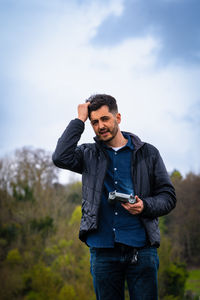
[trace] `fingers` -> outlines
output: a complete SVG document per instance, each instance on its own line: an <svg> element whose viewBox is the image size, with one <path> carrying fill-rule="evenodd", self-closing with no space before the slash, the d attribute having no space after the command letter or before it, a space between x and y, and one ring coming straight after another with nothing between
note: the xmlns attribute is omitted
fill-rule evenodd
<svg viewBox="0 0 200 300"><path fill-rule="evenodd" d="M135 198L138 203L140 200L141 200L136 194Z"/></svg>
<svg viewBox="0 0 200 300"><path fill-rule="evenodd" d="M143 202L138 196L135 196L136 201L137 202L133 204L127 203L122 203L121 205L128 211L132 214L134 215L139 214L141 213L144 207Z"/></svg>
<svg viewBox="0 0 200 300"><path fill-rule="evenodd" d="M77 110L78 108L78 118L84 122L88 119L88 107L90 104L90 102L86 102L88 103L79 104Z"/></svg>

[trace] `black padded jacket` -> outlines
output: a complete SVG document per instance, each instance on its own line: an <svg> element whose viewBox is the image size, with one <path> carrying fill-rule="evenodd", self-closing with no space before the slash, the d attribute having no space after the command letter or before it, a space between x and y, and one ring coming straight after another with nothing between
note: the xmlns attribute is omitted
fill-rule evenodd
<svg viewBox="0 0 200 300"><path fill-rule="evenodd" d="M85 123L78 119L71 121L59 139L54 153L52 157L54 163L57 167L70 170L82 174L82 215L80 227L79 237L82 241L86 240L87 233L98 228L99 209L102 193L104 180L107 168L108 160L107 156L102 146L101 142L96 139L94 143L87 143L77 146L85 127ZM143 212L139 215L144 225L150 245L159 247L160 243L160 233L158 223L158 217L169 213L176 206L176 200L175 191L158 150L153 146L147 143L142 142L135 134L127 133L131 136L134 146L132 158L132 175L135 194L143 200L144 206Z"/></svg>

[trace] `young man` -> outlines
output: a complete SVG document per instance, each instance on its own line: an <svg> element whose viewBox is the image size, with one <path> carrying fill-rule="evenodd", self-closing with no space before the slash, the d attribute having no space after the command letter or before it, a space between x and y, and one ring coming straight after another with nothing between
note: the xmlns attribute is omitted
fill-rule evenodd
<svg viewBox="0 0 200 300"><path fill-rule="evenodd" d="M124 300L124 285L126 279L131 300L158 300L157 287L157 277L158 263L157 249L160 243L160 237L158 225L158 217L167 214L175 207L176 201L175 192L159 152L154 146L143 142L134 134L120 131L119 125L121 121L121 117L117 107L116 100L111 96L103 94L97 94L89 98L87 102L78 106L78 118L71 121L59 140L53 156L53 161L56 166L82 174L82 216L79 237L90 247L91 259L91 270L97 300ZM84 130L84 125L88 117L96 135L94 143L83 144L76 146ZM114 194L114 200L108 201Z"/></svg>

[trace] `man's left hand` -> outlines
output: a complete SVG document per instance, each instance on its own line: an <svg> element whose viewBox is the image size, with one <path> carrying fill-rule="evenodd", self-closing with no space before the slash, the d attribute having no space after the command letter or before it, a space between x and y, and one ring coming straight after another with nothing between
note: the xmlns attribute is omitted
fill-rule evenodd
<svg viewBox="0 0 200 300"><path fill-rule="evenodd" d="M132 204L128 203L121 203L122 206L132 214L135 215L139 214L143 211L144 207L143 201L136 195L135 198L136 199L136 203Z"/></svg>

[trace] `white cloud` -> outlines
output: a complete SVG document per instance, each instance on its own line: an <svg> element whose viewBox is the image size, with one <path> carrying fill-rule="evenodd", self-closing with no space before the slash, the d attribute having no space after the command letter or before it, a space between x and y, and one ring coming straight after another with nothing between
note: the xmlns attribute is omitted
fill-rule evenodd
<svg viewBox="0 0 200 300"><path fill-rule="evenodd" d="M55 146L57 139L64 129L68 121L76 116L76 106L92 93L108 93L117 98L122 116L121 129L132 131L140 135L142 139L154 144L160 149L169 170L177 168L184 172L193 167L197 172L200 164L194 145L198 133L194 131L191 135L191 128L183 118L191 105L197 101L198 84L193 78L199 78L199 71L194 69L186 69L174 66L168 66L162 69L157 69L157 52L162 46L159 41L150 36L136 39L129 39L116 46L110 47L95 47L89 43L103 20L113 14L120 15L123 10L123 1L100 2L96 1L92 4L64 6L62 13L55 9L55 13L46 14L41 21L41 30L36 41L29 39L25 54L22 49L21 56L17 57L13 67L12 78L17 81L17 87L13 92L17 98L22 98L20 106L18 102L18 109L24 110L19 121L13 131L13 140L18 142L17 146L26 144L53 150ZM88 123L81 141L92 140L93 133ZM20 134L17 125L22 130ZM191 152L192 158L188 157Z"/></svg>

